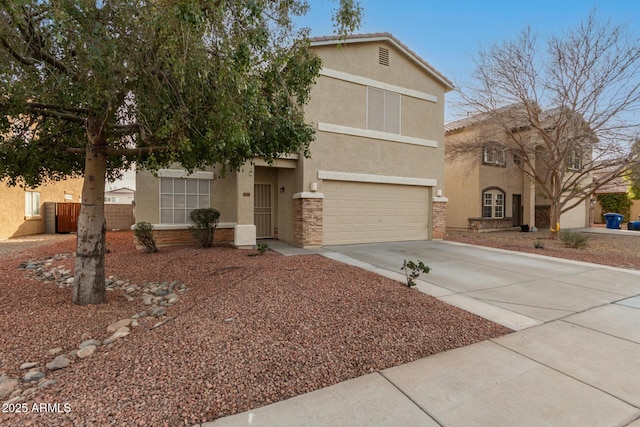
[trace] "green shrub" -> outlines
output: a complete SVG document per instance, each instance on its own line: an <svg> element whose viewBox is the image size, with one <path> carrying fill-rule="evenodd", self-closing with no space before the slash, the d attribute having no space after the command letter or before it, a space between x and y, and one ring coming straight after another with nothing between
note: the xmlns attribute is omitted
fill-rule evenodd
<svg viewBox="0 0 640 427"><path fill-rule="evenodd" d="M196 209L190 213L190 217L195 225L189 227L189 228L202 247L208 248L213 246L215 230L219 221L220 213L218 210L211 208L203 208L201 209Z"/></svg>
<svg viewBox="0 0 640 427"><path fill-rule="evenodd" d="M587 246L588 237L584 234L575 232L567 231L562 231L560 234L560 239L565 246L578 249L583 248Z"/></svg>
<svg viewBox="0 0 640 427"><path fill-rule="evenodd" d="M151 223L145 222L139 222L134 225L133 233L136 238L145 248L147 253L154 253L158 251L155 241L153 237L153 227Z"/></svg>
<svg viewBox="0 0 640 427"><path fill-rule="evenodd" d="M418 260L417 264L413 261L404 260L402 268L405 272L406 278L406 285L409 287L417 286L416 285L415 279L417 279L421 273L429 274L430 268L423 263L423 262Z"/></svg>
<svg viewBox="0 0 640 427"><path fill-rule="evenodd" d="M263 242L258 242L257 245L257 249L260 255L264 255L264 254L269 247L267 243Z"/></svg>
<svg viewBox="0 0 640 427"><path fill-rule="evenodd" d="M539 249L544 249L545 247L545 246L544 242L539 239L536 239L534 243L534 248Z"/></svg>
<svg viewBox="0 0 640 427"><path fill-rule="evenodd" d="M629 221L630 215L630 208L632 203L627 194L601 194L596 197L602 208L602 221L605 222L604 217L605 213L618 213L623 215L623 221Z"/></svg>

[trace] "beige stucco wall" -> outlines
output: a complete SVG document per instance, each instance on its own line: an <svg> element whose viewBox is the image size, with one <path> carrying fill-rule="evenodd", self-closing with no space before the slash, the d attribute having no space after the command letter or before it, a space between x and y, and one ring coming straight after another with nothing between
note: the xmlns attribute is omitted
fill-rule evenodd
<svg viewBox="0 0 640 427"><path fill-rule="evenodd" d="M334 45L313 47L323 60L324 67L417 91L428 93L437 97L436 103L402 94L401 100L401 135L437 141L436 148L322 131L318 130L311 146L312 159L303 159L303 189L308 192L310 182L318 182L318 191L323 192L322 182L318 178L318 170L393 176L436 179L438 189L444 189L444 100L445 88L393 46L383 42L370 42L338 47ZM315 124L324 123L351 127L357 129L366 129L367 95L367 86L321 75L312 92L311 100L306 110L306 118ZM390 66L383 66L378 63L378 46L390 49Z"/></svg>
<svg viewBox="0 0 640 427"><path fill-rule="evenodd" d="M45 217L44 202L79 202L82 189L83 178L74 178L58 182L54 182L28 190L40 192L40 216L26 219L25 216L25 189L18 187L8 187L5 182L0 183L0 198L3 202L3 207L0 211L0 238L4 238L43 233L45 232ZM71 198L65 198L66 195Z"/></svg>

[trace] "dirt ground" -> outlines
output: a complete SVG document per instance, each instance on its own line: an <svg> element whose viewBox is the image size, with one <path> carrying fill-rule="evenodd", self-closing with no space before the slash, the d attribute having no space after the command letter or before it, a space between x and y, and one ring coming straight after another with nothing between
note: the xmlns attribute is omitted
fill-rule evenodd
<svg viewBox="0 0 640 427"><path fill-rule="evenodd" d="M530 253L594 263L630 269L640 269L640 233L618 234L583 233L588 238L586 247L579 249L571 248L564 245L562 241L550 239L548 231L525 232L513 231L503 231L479 233L461 231L457 232L449 232L445 240Z"/></svg>

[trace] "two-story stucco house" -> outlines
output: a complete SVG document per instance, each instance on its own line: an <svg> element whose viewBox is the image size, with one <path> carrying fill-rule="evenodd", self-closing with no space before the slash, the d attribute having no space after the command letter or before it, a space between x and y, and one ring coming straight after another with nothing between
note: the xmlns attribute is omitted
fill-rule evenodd
<svg viewBox="0 0 640 427"><path fill-rule="evenodd" d="M528 165L521 157L520 152L507 149L510 138L501 126L489 117L483 114L448 123L444 128L448 154L455 151L457 145L471 142L473 149L464 155L447 155L445 172L446 193L449 200L447 207L447 228L454 230L502 229L525 225L541 229L550 227L550 201L542 193L533 179L524 172L525 168L534 166L538 177L546 176L543 169L546 163L538 150L543 145L536 134L525 126L511 132L530 147ZM583 164L590 161L591 151L586 143L583 149L575 149L566 162L565 182L591 182L591 174L583 174ZM588 199L581 201L576 198L566 205L572 206L575 202L576 206L561 215L560 229L588 227L590 222L590 203ZM514 106L507 106L504 113L514 114Z"/></svg>
<svg viewBox="0 0 640 427"><path fill-rule="evenodd" d="M222 213L215 240L231 242L240 247L255 245L256 239L276 238L304 247L339 244L441 238L445 234L444 161L444 94L454 87L450 81L389 33L350 36L343 40L333 37L313 38L310 46L323 62L323 67L305 112L307 121L316 127L316 139L310 146L311 158L296 155L279 159L271 166L259 159L250 162L239 172L229 173L222 179L214 169L188 175L180 168L160 170L157 178L147 172L138 172L136 221L152 222L159 245L190 239L187 231L188 212L195 207L214 207Z"/></svg>

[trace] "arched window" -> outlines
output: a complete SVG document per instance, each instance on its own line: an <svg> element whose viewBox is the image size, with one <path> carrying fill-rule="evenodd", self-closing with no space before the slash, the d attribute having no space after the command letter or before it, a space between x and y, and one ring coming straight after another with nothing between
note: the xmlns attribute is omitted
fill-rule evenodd
<svg viewBox="0 0 640 427"><path fill-rule="evenodd" d="M567 169L571 171L578 171L582 169L582 148L577 147L570 150L567 157Z"/></svg>
<svg viewBox="0 0 640 427"><path fill-rule="evenodd" d="M482 207L482 214L483 218L504 218L505 196L504 191L497 187L491 187L483 190L482 197L483 206Z"/></svg>

